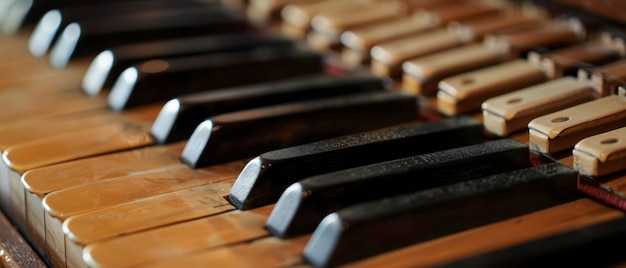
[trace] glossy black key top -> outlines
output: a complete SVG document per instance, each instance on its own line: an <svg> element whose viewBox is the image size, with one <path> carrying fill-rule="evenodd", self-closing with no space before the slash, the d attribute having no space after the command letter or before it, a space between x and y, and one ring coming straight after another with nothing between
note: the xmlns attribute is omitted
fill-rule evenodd
<svg viewBox="0 0 626 268"><path fill-rule="evenodd" d="M387 90L389 86L386 80L370 75L349 75L343 76L315 75L260 84L216 90L178 97L167 102L163 107L152 127L151 134L160 143L168 143L188 139L192 132L202 121L212 116L224 113L296 101L302 101L362 92Z"/></svg>
<svg viewBox="0 0 626 268"><path fill-rule="evenodd" d="M126 16L131 15L136 17L147 16L153 16L155 12L161 12L168 10L193 7L202 8L210 5L221 6L220 2L216 0L212 3L184 0L180 1L164 0L134 0L121 2L113 1L114 2L105 1L94 3L87 2L83 4L66 7L56 8L47 11L39 20L30 37L28 45L30 53L36 56L42 56L47 53L50 46L59 34L69 23L108 17L110 18L121 17L122 19Z"/></svg>
<svg viewBox="0 0 626 268"><path fill-rule="evenodd" d="M386 127L398 124L418 120L417 98L413 95L401 92L384 91L355 94L330 98L271 106L218 115L202 122L195 130L184 148L181 159L192 168L196 168L257 155L268 151L354 133Z"/></svg>
<svg viewBox="0 0 626 268"><path fill-rule="evenodd" d="M108 97L109 106L117 111L141 105L169 100L178 96L215 89L272 81L293 77L315 74L320 74L324 72L323 56L316 52L288 46L276 46L243 51L216 53L189 56L155 59L137 64L124 70L114 85Z"/></svg>
<svg viewBox="0 0 626 268"><path fill-rule="evenodd" d="M530 167L528 146L509 139L502 139L493 141L419 155L328 173L307 178L289 186L281 196L267 222L267 227L274 236L289 237L313 231L320 221L331 212L359 203L395 195L412 192L469 180L488 175Z"/></svg>
<svg viewBox="0 0 626 268"><path fill-rule="evenodd" d="M14 34L24 26L36 23L46 12L52 9L64 7L92 4L103 2L103 0L56 0L52 1L48 0L12 0L10 4L8 4L6 13L3 18L2 25L3 33L8 34ZM108 2L125 2L132 1L134 0L108 0Z"/></svg>
<svg viewBox="0 0 626 268"><path fill-rule="evenodd" d="M582 228L525 243L472 257L436 266L441 268L470 267L537 267L549 264L557 264L563 267L617 267L625 261L623 242L626 238L626 218L620 218L611 221Z"/></svg>
<svg viewBox="0 0 626 268"><path fill-rule="evenodd" d="M264 153L255 158L246 165L240 174L232 188L230 194L231 203L239 209L251 209L276 202L285 189L299 180L316 175L410 156L478 143L483 141L483 128L481 123L469 117L463 116L456 118L449 118L431 122L410 124L325 140L276 150Z"/></svg>
<svg viewBox="0 0 626 268"><path fill-rule="evenodd" d="M68 24L54 44L50 52L50 62L54 68L63 68L73 58L95 54L107 48L125 44L170 38L185 37L196 35L221 34L235 32L250 31L255 27L239 12L222 8L206 7L208 8L183 8L150 15L137 17L130 15L122 17L109 17Z"/></svg>
<svg viewBox="0 0 626 268"><path fill-rule="evenodd" d="M248 33L239 33L212 35L207 35L172 39L137 43L114 47L105 50L99 53L94 59L87 70L82 82L82 88L88 94L93 96L99 94L103 88L111 88L123 70L137 63L157 58L185 56L232 51L245 51L260 47L281 46L288 46L294 42L290 39L263 34L250 32Z"/></svg>
<svg viewBox="0 0 626 268"><path fill-rule="evenodd" d="M304 251L304 258L315 266L334 266L347 262L461 231L572 201L582 197L577 188L577 171L557 163L546 165L499 174L438 188L362 203L340 210L325 217L315 231Z"/></svg>

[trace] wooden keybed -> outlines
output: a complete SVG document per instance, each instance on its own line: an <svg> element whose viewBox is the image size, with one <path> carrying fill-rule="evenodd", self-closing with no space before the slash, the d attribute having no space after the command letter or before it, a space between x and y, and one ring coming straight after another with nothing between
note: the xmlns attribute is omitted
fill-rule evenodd
<svg viewBox="0 0 626 268"><path fill-rule="evenodd" d="M623 217L623 211L591 198L583 198L571 203L454 234L372 257L346 265L347 267L412 266L430 266L465 257L474 255L579 228ZM190 253L187 263L182 261L176 264L199 264L193 262L212 258L225 266L231 265L249 265L256 261L278 266L309 266L300 255L310 236L309 235L283 240L271 237L263 229L265 221L272 209L272 205L254 210L239 212L228 212L234 209L224 200L219 200L220 196L228 195L228 191L225 186L216 193L214 208L226 207L206 214L213 215L216 227L222 221L233 221L239 224L249 224L249 227L233 226L234 231L246 231L223 246L212 251L207 251L204 258L202 252L195 254ZM59 87L69 87L81 79L89 60L72 62L68 67L62 70L52 69L42 58L34 58L25 50L29 29L25 29L15 35L2 37L2 57L12 59L1 66L2 73L19 70L16 74L0 83L5 86L31 86L23 95L15 93L17 99L28 97L29 92L51 90L40 84L42 76L51 80L64 74L64 79L53 84ZM59 264L78 267L84 264L70 259L59 261L60 256L47 256L43 258L27 245L18 233L24 234L24 226L15 227L8 221L0 219L2 234L0 242L0 255L3 266L16 267L59 266ZM596 181L621 193L626 175L625 170L602 177ZM445 117L437 112L435 100L431 98L425 98L424 118L436 120ZM622 15L607 11L607 7L595 6L590 11L594 14L622 21L612 21L618 26L626 21ZM72 243L70 239L61 237L59 242L65 246L62 252L67 256L78 256L84 247ZM560 153L548 156L568 166L573 166L573 158L570 153ZM193 237L195 233L183 233L182 222L168 227L173 230L162 234ZM150 239L137 235L133 237L128 236L126 242L137 243L136 247L150 246ZM39 240L26 236L39 253L48 253ZM511 137L528 145L528 133L515 133ZM184 223L190 228L203 226L197 218ZM571 5L587 8L581 1L564 1ZM127 256L117 256L122 263L125 258L133 258L133 252L129 251ZM233 163L232 171L242 168L242 163ZM548 5L550 12L555 12L555 6L563 7L563 5ZM155 267L166 266L170 263L156 263ZM232 184L232 180L224 180L224 185ZM123 247L124 237L119 242L118 246ZM13 96L3 91L0 96ZM475 117L482 120L482 115L475 113ZM10 218L14 217L9 212L3 211ZM4 195L8 192L4 188L0 193ZM206 234L207 230L201 230L200 234ZM61 221L53 224L61 226ZM340 57L334 54L334 60ZM114 245L118 241L111 240Z"/></svg>

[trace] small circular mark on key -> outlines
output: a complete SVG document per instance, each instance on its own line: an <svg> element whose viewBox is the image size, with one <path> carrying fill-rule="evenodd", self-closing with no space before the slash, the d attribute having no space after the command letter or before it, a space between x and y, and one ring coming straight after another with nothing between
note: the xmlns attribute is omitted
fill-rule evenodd
<svg viewBox="0 0 626 268"><path fill-rule="evenodd" d="M560 123L565 122L569 120L570 120L570 118L566 116L562 117L558 117L551 120L552 123Z"/></svg>
<svg viewBox="0 0 626 268"><path fill-rule="evenodd" d="M618 140L620 139L614 138L609 138L605 139L599 142L602 144L608 145L609 144L614 144L620 141Z"/></svg>
<svg viewBox="0 0 626 268"><path fill-rule="evenodd" d="M522 100L522 98L518 98L520 97L516 98L510 99L507 101L507 104L513 104L520 103Z"/></svg>
<svg viewBox="0 0 626 268"><path fill-rule="evenodd" d="M475 82L474 78L470 77L466 77L461 79L461 83L464 85L468 85L473 83Z"/></svg>

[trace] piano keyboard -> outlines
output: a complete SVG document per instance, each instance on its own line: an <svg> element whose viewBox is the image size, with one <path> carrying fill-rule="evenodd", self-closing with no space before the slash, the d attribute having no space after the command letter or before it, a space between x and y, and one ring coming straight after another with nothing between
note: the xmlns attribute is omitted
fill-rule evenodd
<svg viewBox="0 0 626 268"><path fill-rule="evenodd" d="M204 267L210 265L245 267L447 267L496 265L513 266L552 260L560 264L619 265L626 263L619 246L588 247L623 237L626 171L624 133L626 126L626 47L620 27L626 22L624 5L615 1L591 4L574 0L549 1L542 3L496 0L212 0L57 1L0 0L0 58L0 150L3 154L0 166L0 254L2 267Z"/></svg>

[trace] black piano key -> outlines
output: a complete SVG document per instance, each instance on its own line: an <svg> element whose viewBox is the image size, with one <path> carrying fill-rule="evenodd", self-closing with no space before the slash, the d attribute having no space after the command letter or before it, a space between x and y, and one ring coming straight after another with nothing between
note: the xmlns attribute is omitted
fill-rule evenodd
<svg viewBox="0 0 626 268"><path fill-rule="evenodd" d="M417 98L410 94L401 92L383 91L348 95L344 96L264 107L219 115L206 120L197 127L184 148L182 155L182 161L194 169L210 165L257 155L264 152L277 149L339 136L410 122L418 119Z"/></svg>
<svg viewBox="0 0 626 268"><path fill-rule="evenodd" d="M244 15L238 12L222 8L209 6L202 8L186 8L174 9L143 16L135 16L131 15L102 18L70 23L63 31L53 46L50 52L50 64L56 68L63 68L73 58L95 54L107 48L125 44L180 37L187 37L197 35L222 34L235 32L252 31L255 27Z"/></svg>
<svg viewBox="0 0 626 268"><path fill-rule="evenodd" d="M299 180L316 175L410 156L478 143L483 141L483 125L470 117L463 116L456 118L451 118L425 123L418 123L394 127L306 144L276 150L264 153L255 158L246 165L240 174L232 188L230 194L231 203L239 209L251 209L276 202L285 189Z"/></svg>
<svg viewBox="0 0 626 268"><path fill-rule="evenodd" d="M412 192L469 180L493 174L530 167L528 146L507 138L493 141L419 155L328 173L307 178L289 186L281 196L267 222L267 229L274 235L280 237L291 237L313 231L320 221L331 212L360 203L390 196Z"/></svg>
<svg viewBox="0 0 626 268"><path fill-rule="evenodd" d="M231 34L207 35L137 43L114 47L105 50L101 52L94 58L83 79L82 84L83 90L90 95L96 95L100 93L103 88L110 88L123 70L137 63L157 58L180 56L186 56L231 51L241 51L268 46L289 46L294 41L281 37L271 36L267 34L251 33L233 33Z"/></svg>
<svg viewBox="0 0 626 268"><path fill-rule="evenodd" d="M167 102L163 107L152 127L151 134L160 143L169 143L188 139L196 126L209 117L224 113L295 101L302 101L362 92L387 90L388 86L385 80L371 75L349 75L343 76L316 75L299 78L282 80L274 82L216 90L178 97Z"/></svg>
<svg viewBox="0 0 626 268"><path fill-rule="evenodd" d="M620 218L611 221L582 228L506 248L437 266L442 268L465 267L537 267L549 264L557 264L563 267L609 267L618 266L626 260L623 243L626 238L626 218Z"/></svg>
<svg viewBox="0 0 626 268"><path fill-rule="evenodd" d="M46 12L52 9L63 7L74 6L104 2L103 0L22 0L11 0L12 3L8 4L7 10L2 22L3 33L8 34L13 34L15 33L24 26L36 23ZM109 2L117 2L132 1L134 0L106 0Z"/></svg>
<svg viewBox="0 0 626 268"><path fill-rule="evenodd" d="M271 81L288 78L323 73L324 69L323 56L319 53L303 49L295 48L290 44L284 46L275 46L243 51L217 53L210 53L199 55L176 57L150 60L130 67L123 71L114 85L108 97L108 105L115 110L121 110L136 106L168 100L182 95L228 87Z"/></svg>
<svg viewBox="0 0 626 268"><path fill-rule="evenodd" d="M438 188L362 203L340 210L325 217L315 231L304 251L304 258L317 267L334 266L413 244L516 216L572 201L582 197L577 189L577 171L557 163L544 165L495 175Z"/></svg>
<svg viewBox="0 0 626 268"><path fill-rule="evenodd" d="M52 9L46 12L39 20L32 33L29 40L29 51L35 56L42 56L46 54L50 46L57 36L60 31L66 27L69 23L100 18L107 18L124 17L130 15L137 17L152 15L156 12L163 12L163 10L171 9L195 7L201 8L210 5L217 6L221 6L221 2L215 0L211 3L185 0L178 1L166 0L134 0L125 2L103 2L91 3L88 1L84 4L77 5Z"/></svg>

